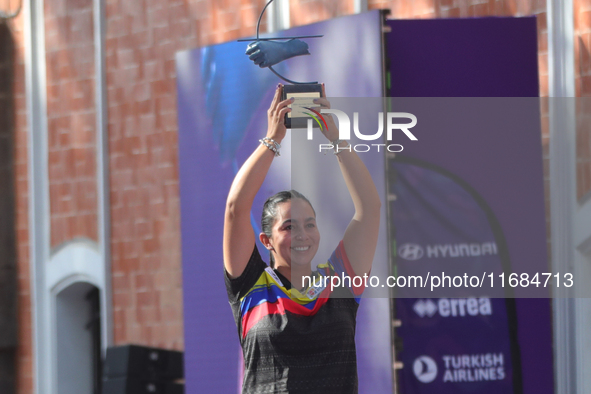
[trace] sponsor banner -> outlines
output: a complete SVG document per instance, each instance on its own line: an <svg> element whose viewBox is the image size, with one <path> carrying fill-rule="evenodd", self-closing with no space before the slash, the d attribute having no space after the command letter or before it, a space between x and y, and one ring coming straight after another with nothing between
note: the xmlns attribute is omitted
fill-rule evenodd
<svg viewBox="0 0 591 394"><path fill-rule="evenodd" d="M440 379L444 383L474 383L481 382L502 381L506 379L505 365L504 361L506 356L502 353L488 353L480 354L443 355L440 360L436 361L431 356L420 356L416 358L413 364L413 372L416 378L422 383L430 383Z"/></svg>
<svg viewBox="0 0 591 394"><path fill-rule="evenodd" d="M485 316L492 314L492 304L490 298L469 298L451 299L441 298L439 299L419 299L413 304L413 309L416 314L421 317L432 317L436 315L443 317Z"/></svg>
<svg viewBox="0 0 591 394"><path fill-rule="evenodd" d="M410 158L398 157L388 163L391 178L390 191L396 198L390 204L392 227L396 228L395 249L397 275L406 276L427 275L441 277L480 277L476 286L448 286L445 282L453 283L453 280L444 281L435 291L430 287L409 287L398 289L396 297L450 297L454 298L476 296L500 297L511 296L510 289L491 285L490 276L494 279L509 269L504 236L494 215L483 198L468 184L450 172L432 164Z"/></svg>
<svg viewBox="0 0 591 394"><path fill-rule="evenodd" d="M538 92L536 18L471 18L451 20L389 21L390 32L386 40L391 74L390 93L396 103L416 98L416 106L406 105L403 110L416 115L418 122L413 131L420 141L405 146L390 168L390 205L395 275L409 275L415 268L418 273L434 270L448 274L457 266L459 274L471 269L493 275L527 272L533 274L547 271L546 243L539 116ZM496 394L501 393L548 394L553 392L552 357L549 304L547 300L512 300L497 297L548 297L549 291L529 288L515 290L514 294L489 290L479 294L457 293L437 294L399 289L395 307L402 326L396 329L398 358L405 365L399 372L400 392L405 394L462 393ZM454 97L427 108L424 97Z"/></svg>
<svg viewBox="0 0 591 394"><path fill-rule="evenodd" d="M421 289L407 287L397 288L396 313L403 325L396 331L404 344L399 358L405 366L400 372L402 392L415 393L452 393L489 392L514 393L515 376L519 379L519 357L517 340L510 330L509 320L514 318L507 306L513 299L470 296L463 288L457 288L453 297L425 297L409 298ZM411 275L422 269L434 272L443 271L450 273L472 269L498 273L509 267L509 263L499 251L506 243L484 200L460 179L435 166L410 159L390 160L389 167L394 181L389 188L396 198L392 203L392 222L396 227L397 275Z"/></svg>
<svg viewBox="0 0 591 394"><path fill-rule="evenodd" d="M397 329L397 334L403 341L399 359L405 367L399 371L401 393L436 393L447 394L470 393L517 393L514 388L514 351L509 330L508 312L505 299L482 297L484 298L434 299L400 299L396 301L397 314L403 325Z"/></svg>

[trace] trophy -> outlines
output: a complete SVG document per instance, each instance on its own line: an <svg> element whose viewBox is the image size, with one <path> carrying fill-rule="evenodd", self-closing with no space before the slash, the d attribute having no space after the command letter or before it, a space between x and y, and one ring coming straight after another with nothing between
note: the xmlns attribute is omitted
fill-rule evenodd
<svg viewBox="0 0 591 394"><path fill-rule="evenodd" d="M255 64L262 68L268 68L277 76L288 84L283 86L283 100L294 97L294 101L289 107L293 110L286 115L285 124L287 128L304 128L309 117L309 111L311 107L317 107L313 100L322 96L322 87L317 81L313 82L296 82L286 78L279 74L272 66L292 57L306 55L310 55L308 48L308 44L300 40L303 38L319 38L323 35L294 36L290 37L279 37L259 38L259 32L260 22L267 7L275 0L271 0L267 2L260 15L257 23L255 39L241 39L237 41L251 41L247 47L246 53Z"/></svg>

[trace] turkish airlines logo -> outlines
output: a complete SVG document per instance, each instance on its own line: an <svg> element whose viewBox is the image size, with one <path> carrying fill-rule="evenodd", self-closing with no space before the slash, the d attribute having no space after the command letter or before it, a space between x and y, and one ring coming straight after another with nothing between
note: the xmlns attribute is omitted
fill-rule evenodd
<svg viewBox="0 0 591 394"><path fill-rule="evenodd" d="M398 249L398 256L406 260L412 260L412 261L420 259L424 255L424 251L422 247L417 244L408 243L401 245Z"/></svg>
<svg viewBox="0 0 591 394"><path fill-rule="evenodd" d="M438 371L436 362L430 357L426 356L419 356L414 362L413 367L413 371L416 377L420 382L425 383L429 383L435 380Z"/></svg>

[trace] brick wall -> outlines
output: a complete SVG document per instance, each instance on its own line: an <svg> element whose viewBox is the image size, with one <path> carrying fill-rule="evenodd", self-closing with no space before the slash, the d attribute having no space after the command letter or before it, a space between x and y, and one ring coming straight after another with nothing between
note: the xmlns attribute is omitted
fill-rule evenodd
<svg viewBox="0 0 591 394"><path fill-rule="evenodd" d="M290 20L291 26L297 26L304 25L344 15L349 15L354 13L353 5L353 1L325 0L290 0ZM276 0L276 2L283 1L281 0Z"/></svg>
<svg viewBox="0 0 591 394"><path fill-rule="evenodd" d="M216 43L254 34L256 22L263 5L260 1L188 1L140 0L129 2L110 0L106 2L107 27L106 49L111 196L113 290L115 337L116 344L133 343L179 349L184 348L183 333L180 238L180 228L175 63L174 52Z"/></svg>
<svg viewBox="0 0 591 394"><path fill-rule="evenodd" d="M579 97L585 97L587 99L581 100L577 109L577 126L576 137L577 149L576 154L577 188L577 196L580 201L588 198L591 194L591 75L591 0L574 0L575 8L575 35L574 39L575 51L575 63L576 95Z"/></svg>
<svg viewBox="0 0 591 394"><path fill-rule="evenodd" d="M96 136L94 57L92 0L45 0L44 5L47 78L48 156L50 206L51 246L55 247L76 237L85 237L97 241Z"/></svg>
<svg viewBox="0 0 591 394"><path fill-rule="evenodd" d="M18 325L15 369L16 393L21 394L31 394L33 390L32 322L29 258L28 194L28 134L26 99L25 89L24 46L24 20L22 11L17 17L5 23L10 31L13 45L13 66L12 95L13 103L10 116L14 121L12 159L14 191L15 216L14 220L17 258L16 265L17 274L17 327Z"/></svg>

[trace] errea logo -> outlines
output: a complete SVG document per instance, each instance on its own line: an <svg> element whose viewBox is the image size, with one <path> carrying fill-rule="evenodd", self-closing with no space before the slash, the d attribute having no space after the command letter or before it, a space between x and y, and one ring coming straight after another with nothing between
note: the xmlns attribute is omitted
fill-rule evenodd
<svg viewBox="0 0 591 394"><path fill-rule="evenodd" d="M455 299L441 298L436 300L437 303L430 299L418 299L413 306L414 311L420 318L428 317L432 317L438 313L440 317L457 317L480 316L489 316L493 314L491 299L482 297L484 298L465 298Z"/></svg>
<svg viewBox="0 0 591 394"><path fill-rule="evenodd" d="M410 260L412 261L417 260L423 257L424 253L423 249L420 245L411 243L407 243L402 245L398 248L398 256L406 260Z"/></svg>
<svg viewBox="0 0 591 394"><path fill-rule="evenodd" d="M430 299L425 300L419 300L414 304L413 309L418 316L423 317L428 316L426 317L431 317L438 311L437 305Z"/></svg>

